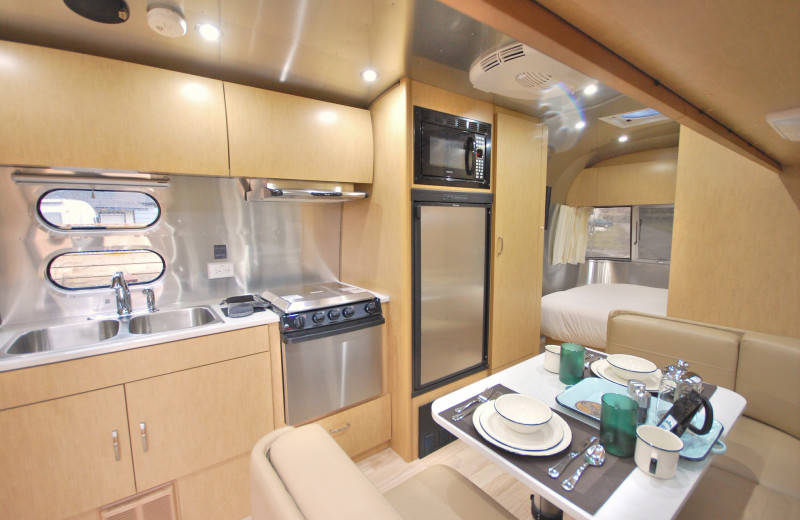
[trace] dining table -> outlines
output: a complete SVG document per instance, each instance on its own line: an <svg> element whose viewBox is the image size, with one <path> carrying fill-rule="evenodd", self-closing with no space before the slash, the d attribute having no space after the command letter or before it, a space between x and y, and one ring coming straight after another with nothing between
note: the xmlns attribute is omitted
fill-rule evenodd
<svg viewBox="0 0 800 520"><path fill-rule="evenodd" d="M438 398L432 404L432 415L435 422L526 485L542 498L575 519L594 520L646 519L651 520L669 520L677 515L709 466L714 455L710 452L700 460L680 459L674 478L663 480L650 476L635 466L632 457L621 459L609 456L609 463L599 467L589 467L573 491L567 492L560 487L561 481L574 473L584 457L572 461L558 479L553 479L540 469L554 465L572 450L578 450L588 434L599 435L599 421L557 402L557 397L570 387L559 381L559 375L544 369L545 354L540 354ZM482 393L489 387L536 397L546 403L555 413L571 425L572 438L570 445L557 453L539 457L508 452L478 435L472 426L473 416L468 414L462 421L451 421L453 409ZM722 425L719 440L724 442L724 438L744 411L746 401L741 395L722 387L716 387L710 397L714 419ZM594 489L607 494L600 498L590 496ZM586 499L594 499L595 503L591 508L587 504ZM601 352L592 352L593 357L604 356ZM620 393L626 393L626 388L620 385ZM594 375L587 368L586 375ZM531 467L537 464L542 468Z"/></svg>

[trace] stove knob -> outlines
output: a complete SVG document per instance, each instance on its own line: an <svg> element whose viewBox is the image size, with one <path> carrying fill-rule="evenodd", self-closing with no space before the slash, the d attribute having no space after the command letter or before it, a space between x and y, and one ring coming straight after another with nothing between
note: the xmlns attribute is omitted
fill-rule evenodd
<svg viewBox="0 0 800 520"><path fill-rule="evenodd" d="M376 313L378 309L378 305L375 301L370 301L370 302L366 304L364 308L367 313L370 314Z"/></svg>
<svg viewBox="0 0 800 520"><path fill-rule="evenodd" d="M305 324L305 318L302 316L295 316L292 320L292 326L296 329L303 329Z"/></svg>
<svg viewBox="0 0 800 520"><path fill-rule="evenodd" d="M345 318L351 318L355 314L355 310L353 307L349 306L343 309L342 314Z"/></svg>
<svg viewBox="0 0 800 520"><path fill-rule="evenodd" d="M337 309L331 309L328 313L328 318L331 320L337 320L340 316L340 311Z"/></svg>
<svg viewBox="0 0 800 520"><path fill-rule="evenodd" d="M320 311L313 313L312 318L313 322L317 324L321 323L324 319L325 317L325 313L321 311Z"/></svg>

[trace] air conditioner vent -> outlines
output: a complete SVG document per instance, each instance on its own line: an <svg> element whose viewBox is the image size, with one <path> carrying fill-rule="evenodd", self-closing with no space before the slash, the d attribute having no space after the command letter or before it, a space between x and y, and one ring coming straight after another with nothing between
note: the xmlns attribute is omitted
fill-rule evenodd
<svg viewBox="0 0 800 520"><path fill-rule="evenodd" d="M503 48L497 53L499 58L502 62L506 62L526 56L523 44L519 43Z"/></svg>
<svg viewBox="0 0 800 520"><path fill-rule="evenodd" d="M105 507L100 512L100 520L178 520L174 489L174 485L171 483L142 493Z"/></svg>
<svg viewBox="0 0 800 520"><path fill-rule="evenodd" d="M500 61L497 54L495 53L481 60L480 65L484 71L488 71L500 65Z"/></svg>
<svg viewBox="0 0 800 520"><path fill-rule="evenodd" d="M561 96L566 92L575 92L595 82L591 79L522 43L514 42L479 58L470 69L469 75L472 85L479 90L518 99L543 99Z"/></svg>

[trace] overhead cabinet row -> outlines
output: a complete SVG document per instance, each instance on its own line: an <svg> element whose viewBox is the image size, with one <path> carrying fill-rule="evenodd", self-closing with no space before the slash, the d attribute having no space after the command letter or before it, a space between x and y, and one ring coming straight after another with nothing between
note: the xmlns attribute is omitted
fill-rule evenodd
<svg viewBox="0 0 800 520"><path fill-rule="evenodd" d="M244 177L260 177L364 183L372 182L372 131L370 111L126 62L4 41L0 42L0 96L4 100L0 107L0 164L11 165Z"/></svg>

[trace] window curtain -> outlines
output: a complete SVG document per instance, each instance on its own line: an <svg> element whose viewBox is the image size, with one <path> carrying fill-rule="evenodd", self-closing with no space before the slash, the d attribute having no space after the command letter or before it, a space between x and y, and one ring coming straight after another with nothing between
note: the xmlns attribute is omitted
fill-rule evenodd
<svg viewBox="0 0 800 520"><path fill-rule="evenodd" d="M584 263L588 237L588 221L593 209L589 207L571 207L559 204L556 211L555 226L555 232L552 244L552 265Z"/></svg>

